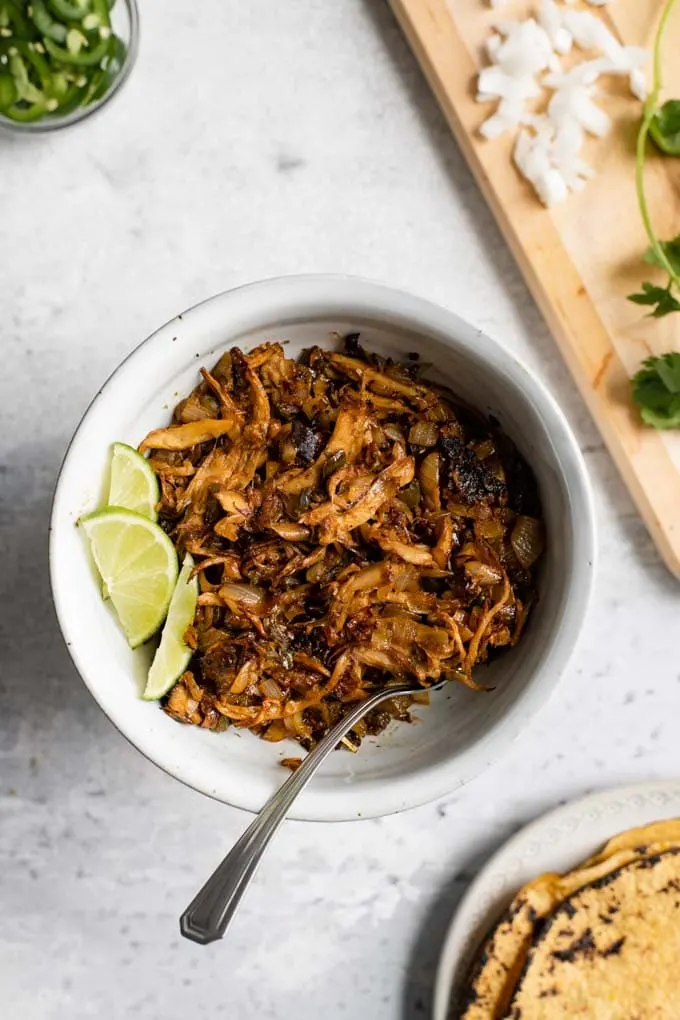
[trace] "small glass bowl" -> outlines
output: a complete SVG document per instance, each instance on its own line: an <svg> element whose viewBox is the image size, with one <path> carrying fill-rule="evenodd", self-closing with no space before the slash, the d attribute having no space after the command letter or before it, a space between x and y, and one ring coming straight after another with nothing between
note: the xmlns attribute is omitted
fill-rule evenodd
<svg viewBox="0 0 680 1020"><path fill-rule="evenodd" d="M0 127L19 133L42 133L60 129L82 121L102 108L116 95L128 79L136 61L139 45L139 12L137 0L118 0L110 13L113 32L125 43L127 52L125 60L118 74L105 94L98 100L86 106L78 108L61 117L58 112L47 114L37 121L25 122L17 122L0 114Z"/></svg>

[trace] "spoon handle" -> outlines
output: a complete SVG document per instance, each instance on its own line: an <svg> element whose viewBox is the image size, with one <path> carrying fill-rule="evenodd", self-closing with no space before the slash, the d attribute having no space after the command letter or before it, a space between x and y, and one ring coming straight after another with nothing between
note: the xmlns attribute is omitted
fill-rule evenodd
<svg viewBox="0 0 680 1020"><path fill-rule="evenodd" d="M269 842L284 819L292 803L339 741L366 713L388 698L414 693L414 684L379 690L357 704L331 729L304 759L302 763L272 796L180 917L180 929L183 936L202 945L221 939L254 873Z"/></svg>

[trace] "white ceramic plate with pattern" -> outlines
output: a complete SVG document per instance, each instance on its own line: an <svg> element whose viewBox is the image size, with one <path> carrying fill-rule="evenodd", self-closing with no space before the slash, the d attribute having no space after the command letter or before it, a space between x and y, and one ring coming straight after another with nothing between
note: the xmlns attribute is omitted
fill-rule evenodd
<svg viewBox="0 0 680 1020"><path fill-rule="evenodd" d="M433 1020L457 1020L454 1006L456 994L460 989L482 938L509 904L516 891L528 881L547 871L563 872L571 869L596 851L610 838L620 832L658 820L680 817L680 780L668 780L620 787L594 793L555 809L527 826L511 838L487 863L471 885L453 919L442 952L435 985Z"/></svg>

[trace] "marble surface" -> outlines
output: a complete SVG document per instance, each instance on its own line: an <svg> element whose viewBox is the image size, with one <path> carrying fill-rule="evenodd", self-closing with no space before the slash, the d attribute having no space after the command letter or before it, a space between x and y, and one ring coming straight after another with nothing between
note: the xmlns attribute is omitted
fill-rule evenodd
<svg viewBox="0 0 680 1020"><path fill-rule="evenodd" d="M0 136L1 349L0 406L0 979L2 1016L32 1020L234 1018L416 1020L429 1014L432 978L444 928L469 878L515 828L562 799L622 781L677 775L680 678L676 636L680 590L662 566L400 35L381 0L301 0L281 5L265 0L144 0L142 55L126 90L106 111L79 127L38 139ZM253 278L304 271L342 271L382 279L447 304L522 355L552 387L579 437L595 484L601 552L594 602L577 656L553 700L503 762L450 799L385 820L332 825L289 823L279 835L225 942L201 949L178 938L177 914L248 820L245 815L196 795L148 764L106 721L76 675L61 641L51 607L46 567L47 518L53 484L66 443L93 392L127 352L157 325L205 296Z"/></svg>

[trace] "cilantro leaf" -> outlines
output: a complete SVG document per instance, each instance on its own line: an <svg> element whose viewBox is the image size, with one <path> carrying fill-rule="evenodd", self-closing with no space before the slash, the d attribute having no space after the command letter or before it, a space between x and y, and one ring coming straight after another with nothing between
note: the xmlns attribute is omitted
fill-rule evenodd
<svg viewBox="0 0 680 1020"><path fill-rule="evenodd" d="M655 113L649 127L649 134L659 149L667 155L680 156L680 100L672 99L662 105Z"/></svg>
<svg viewBox="0 0 680 1020"><path fill-rule="evenodd" d="M659 243L674 272L680 275L680 234L669 241ZM659 259L654 249L650 247L644 255L644 260L646 263L666 269L665 265Z"/></svg>
<svg viewBox="0 0 680 1020"><path fill-rule="evenodd" d="M632 380L632 396L640 411L640 415L645 423L659 429L680 428L680 353L674 352L662 356L648 358Z"/></svg>
<svg viewBox="0 0 680 1020"><path fill-rule="evenodd" d="M649 313L651 317L660 318L673 312L680 311L680 303L671 292L669 288L654 285L645 281L642 285L642 291L635 294L629 295L628 299L636 304L656 307Z"/></svg>

